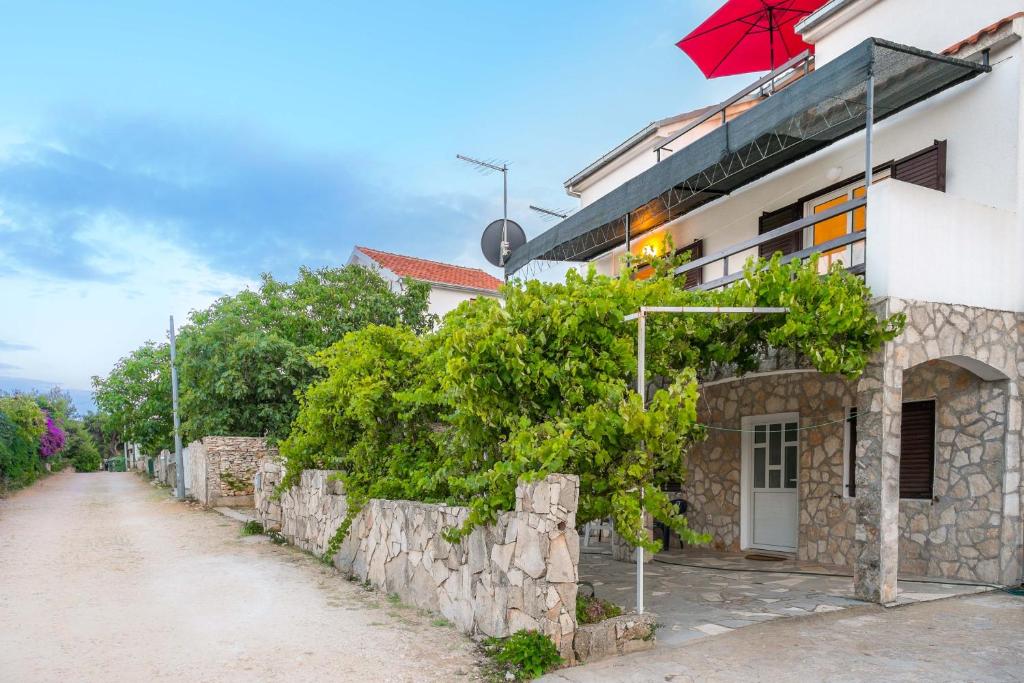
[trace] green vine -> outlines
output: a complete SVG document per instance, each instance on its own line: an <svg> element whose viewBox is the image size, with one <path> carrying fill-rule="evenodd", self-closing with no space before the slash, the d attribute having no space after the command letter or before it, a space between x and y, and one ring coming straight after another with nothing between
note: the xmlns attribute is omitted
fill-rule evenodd
<svg viewBox="0 0 1024 683"><path fill-rule="evenodd" d="M697 419L699 378L723 365L741 373L754 370L768 348L789 349L821 371L854 378L863 371L871 354L903 329L903 316L880 320L871 305L871 293L860 279L835 267L821 277L815 260L783 264L778 260L749 262L742 279L722 292L692 291L670 273L679 260L655 260L653 278L632 280L629 265L619 278L569 271L563 283L524 282L504 287L505 305L487 297L461 304L434 333L420 335L401 327L372 326L350 334L312 359L323 378L301 394L298 416L280 448L287 467L282 486L294 484L303 468L339 469L349 501L349 513L327 548L333 558L360 508L371 498L402 499L463 505L470 510L465 525L447 532L448 541L457 541L475 527L495 521L498 512L512 509L517 481L535 481L551 473L577 474L580 479L579 523L610 516L624 540L652 551L660 546L644 534L643 511L649 513L691 543L707 540L691 531L662 488L685 480L687 452L706 432ZM622 319L642 306L786 306L789 314L757 316L691 315L651 317L647 327L647 372L657 389L644 406L636 392L636 324Z"/></svg>

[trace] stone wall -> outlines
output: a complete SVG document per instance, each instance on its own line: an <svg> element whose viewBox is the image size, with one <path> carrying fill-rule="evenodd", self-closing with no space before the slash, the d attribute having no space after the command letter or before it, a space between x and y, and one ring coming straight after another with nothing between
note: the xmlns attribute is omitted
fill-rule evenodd
<svg viewBox="0 0 1024 683"><path fill-rule="evenodd" d="M615 656L624 655L653 648L655 644L656 615L649 614L627 614L591 624L585 624L578 627L574 641L574 653L578 663L590 662Z"/></svg>
<svg viewBox="0 0 1024 683"><path fill-rule="evenodd" d="M272 453L272 449L268 448L265 437L252 437L208 436L201 440L193 442L188 446L189 460L187 488L191 496L206 506L249 506L253 504L253 481L262 460Z"/></svg>
<svg viewBox="0 0 1024 683"><path fill-rule="evenodd" d="M333 561L339 569L386 592L396 594L406 603L441 613L465 633L503 637L522 629L541 631L550 636L565 659L572 661L580 542L574 526L580 484L575 476L550 475L545 480L517 486L514 511L500 513L495 523L476 529L456 544L444 539L445 530L461 525L469 513L467 508L405 501L372 500L359 512ZM316 554L322 554L345 514L346 502L340 483L331 480L330 471L304 471L300 483L274 500L273 489L280 481L281 465L267 460L261 467L255 499L258 518L269 529L278 528L289 541Z"/></svg>
<svg viewBox="0 0 1024 683"><path fill-rule="evenodd" d="M333 472L325 470L306 470L301 473L299 485L283 491L280 496L273 495L282 480L283 467L275 458L268 458L261 462L254 498L257 518L267 530L279 532L289 543L318 556L323 556L332 537L343 521L347 512L347 503L341 482L331 478Z"/></svg>
<svg viewBox="0 0 1024 683"><path fill-rule="evenodd" d="M935 399L937 431L934 493L938 500L899 500L899 570L901 574L952 578L997 583L1012 583L1018 569L999 559L1001 553L1020 553L1015 520L1004 518L1004 510L1014 511L1020 485L1019 471L1005 464L1020 461L1020 453L1007 453L1007 437L1020 432L1019 419L1011 423L1006 414L1015 404L1009 400L1010 382L987 381L953 363L933 359L904 371L902 401ZM818 428L801 432L798 488L799 502L798 558L853 568L855 556L856 509L844 489L846 434L842 419L847 408L857 404L856 383L814 372L798 372L763 375L705 386L699 412L702 423L739 431L743 416L790 412L799 413L801 425L823 424ZM710 430L708 440L694 448L688 459L689 472L683 495L690 502L689 521L695 531L711 534L715 549L740 550L741 432Z"/></svg>

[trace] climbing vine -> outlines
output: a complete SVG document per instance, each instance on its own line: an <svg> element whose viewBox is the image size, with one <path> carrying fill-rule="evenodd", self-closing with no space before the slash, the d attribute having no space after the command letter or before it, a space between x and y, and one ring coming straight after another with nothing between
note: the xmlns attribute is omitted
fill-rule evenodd
<svg viewBox="0 0 1024 683"><path fill-rule="evenodd" d="M535 480L556 471L580 476L579 523L610 516L626 541L654 550L658 545L643 534L643 510L691 541L699 541L663 491L663 485L685 479L687 450L705 434L697 418L699 377L725 365L740 373L753 370L768 348L790 349L822 372L854 377L863 371L871 353L902 330L904 318L879 319L871 305L870 292L860 279L837 268L820 276L816 261L782 263L778 260L749 262L742 279L724 291L692 291L671 274L676 261L656 261L653 278L631 279L629 266L618 278L570 271L562 283L524 282L504 287L505 305L487 297L460 305L435 333L419 336L403 328L373 326L351 334L315 357L326 377L302 393L298 416L280 449L288 464L284 485L293 484L302 468L339 469L354 515L366 500L376 497L450 502L470 508L465 526L450 533L454 538L512 508L517 480ZM788 314L756 316L698 315L661 316L648 320L647 369L657 388L644 406L636 390L636 324L622 319L642 306L785 306ZM341 528L333 549L350 526L351 518Z"/></svg>

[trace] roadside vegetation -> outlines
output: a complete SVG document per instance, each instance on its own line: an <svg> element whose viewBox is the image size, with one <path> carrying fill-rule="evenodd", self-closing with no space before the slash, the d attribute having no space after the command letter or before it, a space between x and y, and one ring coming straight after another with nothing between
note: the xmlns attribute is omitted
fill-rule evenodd
<svg viewBox="0 0 1024 683"><path fill-rule="evenodd" d="M563 661L552 641L547 636L534 631L519 631L506 638L488 638L483 641L482 649L489 662L484 668L485 681L528 681L541 676L545 673L558 667Z"/></svg>
<svg viewBox="0 0 1024 683"><path fill-rule="evenodd" d="M741 280L721 292L690 291L672 273L680 258L627 266L618 278L570 271L563 282L528 281L504 287L505 305L487 297L464 303L438 325L427 313L427 286L412 282L396 293L376 272L359 267L301 271L295 283L282 283L266 275L259 289L221 298L206 310L194 312L179 334L182 415L185 441L208 435L258 435L278 442L287 467L282 487L292 485L304 468L338 469L349 499L349 515L327 552L336 549L362 504L372 497L465 505L471 510L463 527L448 532L453 540L512 506L518 479L536 480L556 471L580 476L579 523L609 516L625 540L655 551L659 543L642 534L641 507L689 542L701 542L662 490L685 479L685 453L705 432L697 417L699 379L726 366L741 373L754 369L768 348L788 350L822 372L857 377L873 351L902 330L903 318L878 319L864 281L837 268L821 276L815 258L806 262L750 261ZM93 378L104 428L154 453L171 445L169 362L166 344L147 344L123 359L106 378ZM622 320L641 306L786 306L785 315L663 315L649 320L646 361L652 388L645 406L636 392L636 323ZM631 277L634 265L652 266L654 276L643 280Z"/></svg>
<svg viewBox="0 0 1024 683"><path fill-rule="evenodd" d="M56 389L46 394L30 393L0 394L0 494L29 485L47 472L63 470L68 464L74 466L77 471L95 471L101 467L101 459L96 444L83 421L78 418L70 398L67 394Z"/></svg>

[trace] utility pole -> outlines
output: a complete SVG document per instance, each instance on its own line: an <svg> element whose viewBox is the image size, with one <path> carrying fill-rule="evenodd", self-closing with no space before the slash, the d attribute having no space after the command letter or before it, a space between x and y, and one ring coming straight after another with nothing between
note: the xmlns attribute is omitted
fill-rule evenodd
<svg viewBox="0 0 1024 683"><path fill-rule="evenodd" d="M176 496L178 500L184 500L185 496L184 468L180 429L178 386L178 381L176 365L175 334L173 315L170 316L169 334L171 369L172 397L174 437L176 474Z"/></svg>

